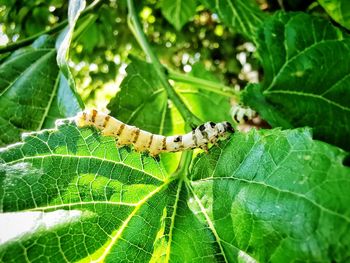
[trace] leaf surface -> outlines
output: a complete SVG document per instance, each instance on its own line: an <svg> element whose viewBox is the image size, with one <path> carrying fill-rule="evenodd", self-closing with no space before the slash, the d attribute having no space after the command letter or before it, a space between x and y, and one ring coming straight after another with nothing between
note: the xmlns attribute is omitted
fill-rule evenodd
<svg viewBox="0 0 350 263"><path fill-rule="evenodd" d="M231 117L229 113L231 107L230 102L230 98L226 96L202 89L203 88L199 85L179 83L176 83L175 86L176 90L183 100L189 109L193 112L201 119L205 121L211 121L215 122L230 121ZM192 69L189 75L206 80L211 80L209 81L220 83L220 80L212 73L206 70L203 64L197 63L192 66Z"/></svg>
<svg viewBox="0 0 350 263"><path fill-rule="evenodd" d="M131 62L126 69L127 75L123 80L120 87L120 92L111 101L108 105L108 107L111 111L111 115L128 124L136 126L140 128L156 134L160 134L183 133L183 122L176 109L176 108L168 103L168 96L159 79L152 65L135 57L130 57ZM173 115L177 116L178 122L173 126L172 119Z"/></svg>
<svg viewBox="0 0 350 263"><path fill-rule="evenodd" d="M223 251L228 262L237 262L238 258L244 261L273 262L322 262L346 262L349 258L350 237L346 234L350 231L350 215L348 190L350 186L350 169L342 164L345 154L339 149L322 142L313 141L308 129L282 131L274 130L238 134L207 155L199 156L192 169L191 191L194 197L191 207L195 214L202 215L203 223L211 226L214 234Z"/></svg>
<svg viewBox="0 0 350 263"><path fill-rule="evenodd" d="M330 16L337 22L343 26L348 29L350 29L350 2L346 0L318 0L318 1L323 7Z"/></svg>
<svg viewBox="0 0 350 263"><path fill-rule="evenodd" d="M133 152L127 147L116 149L114 138L99 136L93 128L78 129L73 124L63 124L56 130L47 130L26 136L23 143L13 145L0 151L0 208L2 212L0 220L5 229L9 229L8 224L15 220L24 227L19 229L15 225L11 235L1 235L0 260L7 262L34 261L78 261L87 262L94 261L119 262L125 260L143 262L164 258L183 258L187 260L212 262L215 252L211 244L213 240L209 230L205 230L189 209L187 203L187 194L182 180L170 180L162 166L153 159ZM185 255L179 252L184 250L179 241L193 238L184 249L192 253ZM173 248L177 252L173 255L169 253ZM191 230L187 227L191 222Z"/></svg>
<svg viewBox="0 0 350 263"><path fill-rule="evenodd" d="M255 0L214 0L216 1L208 0L201 0L201 2L213 12L218 14L223 23L233 30L242 34L249 39L254 40L257 31L260 26L265 18L266 14L261 11Z"/></svg>
<svg viewBox="0 0 350 263"><path fill-rule="evenodd" d="M178 31L195 15L196 11L196 0L178 0L174 1L172 0L162 0L161 5L161 9L162 13L164 16Z"/></svg>
<svg viewBox="0 0 350 263"><path fill-rule="evenodd" d="M291 14L279 13L267 21L259 33L259 40L258 51L264 70L264 79L260 87L251 85L243 93L243 98L246 103L254 108L273 126L281 126L285 128L308 126L314 128L315 138L321 139L334 144L343 148L349 150L350 116L349 100L350 96L350 51L350 40L339 30L324 20L304 14ZM276 115L280 116L277 121ZM256 101L257 97L262 98Z"/></svg>
<svg viewBox="0 0 350 263"><path fill-rule="evenodd" d="M92 127L78 129L74 124L63 123L57 129L28 134L24 141L0 150L0 220L2 227L0 231L0 260L5 262L38 261L87 262L95 261L116 262L124 261L145 262L233 262L251 260L279 262L293 259L303 261L332 260L343 261L349 257L349 229L350 217L348 189L350 185L350 169L341 165L345 154L340 150L321 142L313 141L307 130L280 131L276 130L237 134L217 147L211 149L208 155L200 155L194 164L188 179L168 176L161 164L153 159L131 151L128 147L116 148L114 138L100 136Z"/></svg>
<svg viewBox="0 0 350 263"><path fill-rule="evenodd" d="M34 42L32 46L17 51L3 61L0 67L0 145L8 144L20 140L20 133L24 131L30 131L39 130L43 128L49 128L54 126L54 120L58 118L73 116L80 110L79 99L78 95L72 92L66 82L62 77L56 63L56 51L52 46L52 42L46 35Z"/></svg>

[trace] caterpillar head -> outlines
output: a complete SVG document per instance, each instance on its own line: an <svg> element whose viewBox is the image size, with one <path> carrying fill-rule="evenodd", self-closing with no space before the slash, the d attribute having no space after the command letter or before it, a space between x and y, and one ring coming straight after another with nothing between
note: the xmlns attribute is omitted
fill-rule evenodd
<svg viewBox="0 0 350 263"><path fill-rule="evenodd" d="M216 123L216 128L218 132L219 137L221 137L221 139L225 139L229 137L229 133L230 134L234 133L234 129L230 123L228 122L222 122L217 124Z"/></svg>

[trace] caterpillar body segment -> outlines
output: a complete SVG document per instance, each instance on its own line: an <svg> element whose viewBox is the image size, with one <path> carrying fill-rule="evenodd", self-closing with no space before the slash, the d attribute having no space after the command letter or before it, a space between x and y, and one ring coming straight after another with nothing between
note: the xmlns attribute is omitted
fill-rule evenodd
<svg viewBox="0 0 350 263"><path fill-rule="evenodd" d="M232 117L237 123L242 124L255 118L256 116L257 118L257 112L256 112L250 108L245 106L241 104L237 104L233 106L230 111Z"/></svg>
<svg viewBox="0 0 350 263"><path fill-rule="evenodd" d="M128 125L106 114L100 112L94 109L90 109L79 113L75 118L75 122L78 127L93 126L100 130L102 135L107 136L112 136L119 139L117 141L117 146L129 145L133 145L135 150L139 152L148 152L152 156L156 156L163 152L176 152L189 149L200 148L204 150L208 150L208 144L215 144L220 139L226 138L227 134L235 132L233 128L229 122L224 122L218 123L208 122L201 125L194 129L193 131L183 135L166 136L155 134L142 130L134 126Z"/></svg>

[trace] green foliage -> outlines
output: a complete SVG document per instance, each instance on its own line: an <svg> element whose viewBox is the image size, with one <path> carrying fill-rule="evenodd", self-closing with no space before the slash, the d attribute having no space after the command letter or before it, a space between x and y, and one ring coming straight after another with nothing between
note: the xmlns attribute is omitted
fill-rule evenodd
<svg viewBox="0 0 350 263"><path fill-rule="evenodd" d="M57 261L98 260L113 262L133 259L137 262L147 262L152 258L158 262L164 259L176 262L209 262L225 260L232 263L241 258L253 258L259 261L272 261L281 262L289 260L313 261L333 259L343 261L349 257L348 236L350 217L348 194L350 170L341 164L344 154L341 150L323 143L313 141L308 130L281 131L275 130L239 134L221 144L219 148L213 148L209 155L203 154L197 157L187 179L183 177L169 177L162 166L150 157L142 156L126 147L121 149L116 148L114 138L101 136L91 128L77 129L75 125L65 123L55 129L27 135L22 143L3 149L0 154L2 192L0 198L3 212L14 212L13 216L35 213L42 217L45 225L45 217L61 215L61 220L53 224L30 229L0 247L0 259L5 262L33 261L38 259L53 261L53 255ZM319 244L316 248L310 244ZM52 252L59 250L58 254Z"/></svg>
<svg viewBox="0 0 350 263"><path fill-rule="evenodd" d="M308 129L285 130L273 130L240 134L213 150L210 155L201 155L195 162L192 172L192 185L195 198L203 202L203 207L198 203L198 213L206 211L214 226L229 262L235 262L235 257L243 252L260 262L307 262L328 261L346 262L349 258L349 241L347 236L350 226L348 204L350 200L348 193L350 169L341 165L345 154L338 149L321 142L313 141Z"/></svg>
<svg viewBox="0 0 350 263"><path fill-rule="evenodd" d="M6 58L0 66L0 89L1 93L0 100L0 145L12 143L20 140L20 132L54 127L54 121L58 118L73 116L81 109L76 95L70 89L66 80L60 72L56 62L56 51L51 40L43 36L30 47L24 48L15 52Z"/></svg>
<svg viewBox="0 0 350 263"><path fill-rule="evenodd" d="M346 0L318 0L318 1L325 9L330 16L336 21L340 24L348 29L350 29L350 2Z"/></svg>
<svg viewBox="0 0 350 263"><path fill-rule="evenodd" d="M239 32L243 34L249 39L255 40L254 39L257 30L262 23L266 15L260 10L258 6L254 0L224 0L220 1L200 0L211 10L217 13L225 24L233 30Z"/></svg>
<svg viewBox="0 0 350 263"><path fill-rule="evenodd" d="M196 10L196 1L194 0L181 0L177 1L169 0L162 0L161 9L164 16L177 30L181 30L181 29L185 23L186 24L195 14Z"/></svg>
<svg viewBox="0 0 350 263"><path fill-rule="evenodd" d="M258 50L264 70L264 79L260 88L256 87L245 91L245 101L259 111L263 117L274 126L295 127L309 126L314 128L314 132L316 137L349 150L348 136L350 132L350 109L349 105L350 91L349 87L350 83L349 71L350 67L350 40L341 31L322 19L303 14L290 14L278 13L266 22L259 33L259 41ZM270 104L272 111L266 112L266 104ZM258 96L263 96L265 100L255 100ZM275 114L280 114L282 118L276 119ZM311 25L312 35L310 29L305 25Z"/></svg>
<svg viewBox="0 0 350 263"><path fill-rule="evenodd" d="M156 134L170 134L174 132L183 132L183 128L174 131L171 118L172 110L168 104L168 96L157 75L152 65L133 57L130 57L131 61L126 70L127 74L120 86L121 90L116 97L112 99L108 106L112 116L115 116L122 121L136 126Z"/></svg>
<svg viewBox="0 0 350 263"><path fill-rule="evenodd" d="M8 38L9 45L0 49L0 146L8 145L0 149L0 262L323 262L348 262L350 258L350 211L349 207L350 169L348 163L350 125L349 34L341 27L350 28L345 1L319 1L328 13L311 1L250 1L234 0L212 1L159 1L150 0L138 1L136 10L133 1L69 1L24 1L11 0L0 3L0 40ZM252 130L246 133L237 131L210 148L208 153L188 151L179 153L163 153L158 160L127 146L118 149L115 138L102 135L93 127L78 128L71 119L57 120L74 116L87 104L109 109L112 116L126 123L157 134L170 135L188 133L191 126L207 121L231 121L230 107L238 102L252 107L273 129ZM289 10L308 10L310 14L273 11L282 8ZM337 21L340 25L331 24L327 19Z"/></svg>

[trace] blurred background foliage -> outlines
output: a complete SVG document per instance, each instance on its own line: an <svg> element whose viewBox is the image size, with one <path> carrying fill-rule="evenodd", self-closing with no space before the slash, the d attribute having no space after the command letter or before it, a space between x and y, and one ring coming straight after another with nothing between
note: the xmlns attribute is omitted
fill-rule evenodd
<svg viewBox="0 0 350 263"><path fill-rule="evenodd" d="M262 76L262 71L258 62L254 55L255 47L240 35L230 30L220 22L217 15L212 13L198 2L194 7L195 11L187 23L181 24L172 24L166 11L169 1L145 0L136 3L145 32L162 63L171 69L185 72L189 72L196 68L204 68L212 73L225 84L238 89L244 87L248 81L257 82ZM109 0L104 2L90 14L78 22L84 30L78 33L73 43L70 55L70 62L77 86L78 91L87 105L101 108L105 108L111 98L118 92L119 86L125 74L125 68L129 61L128 56L132 54L140 57L144 56L128 26L126 0ZM0 44L4 45L21 40L53 27L66 19L67 15L68 1L58 0L0 0ZM258 0L260 8L267 12L274 11L281 9L292 11L300 10L325 15L317 2L310 0Z"/></svg>

